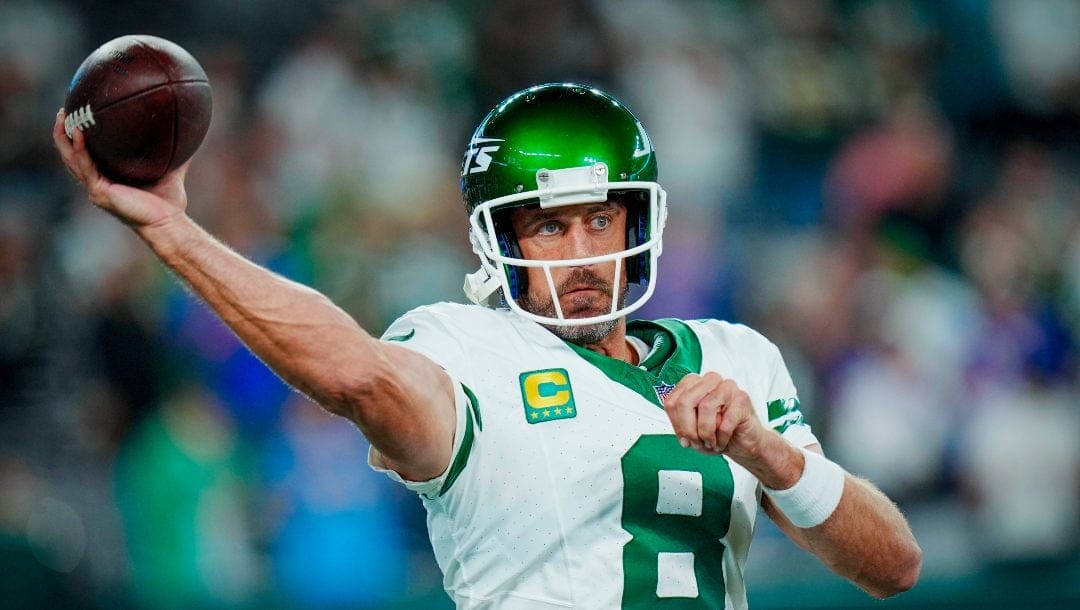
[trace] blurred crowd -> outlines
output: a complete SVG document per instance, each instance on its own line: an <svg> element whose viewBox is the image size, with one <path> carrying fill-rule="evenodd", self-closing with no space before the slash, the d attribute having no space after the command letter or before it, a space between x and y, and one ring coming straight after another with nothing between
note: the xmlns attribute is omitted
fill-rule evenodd
<svg viewBox="0 0 1080 610"><path fill-rule="evenodd" d="M472 127L501 97L532 83L573 80L599 85L627 102L652 133L671 210L657 292L641 317L718 317L751 325L780 345L812 424L832 459L880 486L906 510L926 555L923 581L949 581L1005 567L1038 565L1052 596L1080 596L1080 379L1080 3L1070 0L737 0L355 1L7 0L0 5L0 595L18 607L277 608L446 607L416 498L366 467L366 441L350 424L325 414L270 373L120 225L88 204L52 151L49 129L75 67L93 48L122 33L152 33L182 44L203 63L214 90L214 122L189 174L190 214L234 249L265 266L323 291L374 334L416 304L462 299L462 275L476 267L457 184L460 160ZM748 574L751 592L791 587L813 564L763 523Z"/></svg>

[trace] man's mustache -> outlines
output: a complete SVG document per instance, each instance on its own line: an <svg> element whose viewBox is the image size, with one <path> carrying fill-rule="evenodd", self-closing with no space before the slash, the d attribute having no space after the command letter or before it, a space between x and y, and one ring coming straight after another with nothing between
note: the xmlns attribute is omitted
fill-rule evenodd
<svg viewBox="0 0 1080 610"><path fill-rule="evenodd" d="M612 291L611 284L602 279L593 272L583 268L574 268L568 277L563 280L557 288L557 291L560 296L571 290L580 289L584 286L593 289L600 291L606 295L611 297Z"/></svg>

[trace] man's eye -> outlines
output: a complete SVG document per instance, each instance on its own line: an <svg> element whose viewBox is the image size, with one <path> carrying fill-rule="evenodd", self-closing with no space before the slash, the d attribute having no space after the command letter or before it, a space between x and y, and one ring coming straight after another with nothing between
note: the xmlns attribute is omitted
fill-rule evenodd
<svg viewBox="0 0 1080 610"><path fill-rule="evenodd" d="M598 229L604 229L608 227L612 222L610 218L606 216L595 216L592 221L593 226Z"/></svg>
<svg viewBox="0 0 1080 610"><path fill-rule="evenodd" d="M547 222L538 226L536 232L541 235L551 235L557 233L559 228L557 223L553 222Z"/></svg>

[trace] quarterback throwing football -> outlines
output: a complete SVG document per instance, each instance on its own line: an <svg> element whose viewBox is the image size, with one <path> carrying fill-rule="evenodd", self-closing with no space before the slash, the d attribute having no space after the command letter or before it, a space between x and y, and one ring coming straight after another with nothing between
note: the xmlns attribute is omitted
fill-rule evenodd
<svg viewBox="0 0 1080 610"><path fill-rule="evenodd" d="M643 126L621 102L593 87L551 83L517 92L496 106L477 128L465 152L461 178L472 243L482 267L465 279L470 305L443 303L417 308L395 321L379 340L321 294L263 269L224 247L186 215L186 165L144 190L113 183L99 175L78 131L70 142L59 113L53 135L65 165L85 186L92 202L125 222L281 377L328 410L353 421L371 442L370 464L419 493L428 512L429 533L448 593L460 608L746 608L744 566L759 505L785 533L836 572L878 598L910 589L918 578L922 555L900 511L880 491L828 460L801 414L797 394L777 347L750 328L721 321L627 321L653 292L667 211L665 192L657 182L657 156Z"/></svg>

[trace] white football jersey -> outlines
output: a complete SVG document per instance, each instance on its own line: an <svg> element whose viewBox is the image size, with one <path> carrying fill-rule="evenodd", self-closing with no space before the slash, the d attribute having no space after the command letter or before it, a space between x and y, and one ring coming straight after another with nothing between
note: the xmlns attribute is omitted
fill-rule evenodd
<svg viewBox="0 0 1080 610"><path fill-rule="evenodd" d="M760 499L760 483L744 469L722 456L708 456L680 447L661 404L662 398L686 373L712 371L734 380L750 396L758 415L798 447L817 442L799 411L795 389L777 348L751 328L720 321L630 322L628 331L653 349L639 367L570 345L541 326L507 311L467 305L444 303L415 309L393 323L382 337L428 356L450 374L457 389L457 426L453 458L445 473L433 481L404 483L419 493L427 510L429 533L446 589L459 608L746 608L743 573ZM372 454L371 464L380 470L378 455Z"/></svg>

